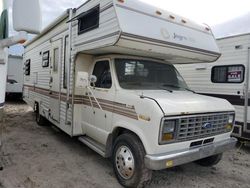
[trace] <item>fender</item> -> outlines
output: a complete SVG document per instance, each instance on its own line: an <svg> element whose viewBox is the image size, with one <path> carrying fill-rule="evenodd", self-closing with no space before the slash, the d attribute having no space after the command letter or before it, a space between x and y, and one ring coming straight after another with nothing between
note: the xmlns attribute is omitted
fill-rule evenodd
<svg viewBox="0 0 250 188"><path fill-rule="evenodd" d="M142 132L144 131L140 131L142 130L137 127L139 126L126 122L119 122L114 125L112 131L109 135L107 139L106 146L106 157L110 157L112 154L113 144L114 140L117 136L115 133L117 129L123 129L133 133L140 139L143 145L146 152L146 154L148 150L147 145L148 147L147 140Z"/></svg>

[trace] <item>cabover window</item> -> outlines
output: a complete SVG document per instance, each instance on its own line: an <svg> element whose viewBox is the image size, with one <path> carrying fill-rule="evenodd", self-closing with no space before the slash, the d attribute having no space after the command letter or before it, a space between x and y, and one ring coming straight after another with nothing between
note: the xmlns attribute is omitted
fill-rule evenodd
<svg viewBox="0 0 250 188"><path fill-rule="evenodd" d="M49 51L45 51L47 52L43 52L42 61L42 67L48 67L49 65Z"/></svg>
<svg viewBox="0 0 250 188"><path fill-rule="evenodd" d="M78 34L82 34L91 30L95 29L99 27L99 19L100 9L99 5L95 7L79 16L78 21Z"/></svg>
<svg viewBox="0 0 250 188"><path fill-rule="evenodd" d="M244 77L245 67L242 65L226 65L224 66L216 66L212 68L212 72L211 81L214 83L241 83L244 81Z"/></svg>
<svg viewBox="0 0 250 188"><path fill-rule="evenodd" d="M25 75L28 76L30 75L30 65L31 61L29 58L27 61L26 59L25 66Z"/></svg>

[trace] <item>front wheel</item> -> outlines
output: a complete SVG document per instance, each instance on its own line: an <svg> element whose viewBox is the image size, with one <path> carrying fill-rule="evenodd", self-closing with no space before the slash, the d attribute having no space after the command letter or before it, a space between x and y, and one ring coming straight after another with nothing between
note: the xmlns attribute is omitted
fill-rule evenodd
<svg viewBox="0 0 250 188"><path fill-rule="evenodd" d="M148 169L145 167L144 160L145 153L144 148L140 140L133 134L127 133L118 137L115 142L113 152L113 156L112 158L114 171L117 178L120 184L125 187L144 187L146 183L150 182L152 172Z"/></svg>
<svg viewBox="0 0 250 188"><path fill-rule="evenodd" d="M215 155L202 159L201 159L197 161L194 162L198 164L199 164L199 165L207 167L216 165L217 164L221 161L223 154L217 154L219 155Z"/></svg>

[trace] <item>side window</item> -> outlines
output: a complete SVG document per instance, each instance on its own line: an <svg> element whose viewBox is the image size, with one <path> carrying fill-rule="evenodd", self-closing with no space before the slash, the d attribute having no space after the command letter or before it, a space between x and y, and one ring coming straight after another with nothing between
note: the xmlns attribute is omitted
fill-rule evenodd
<svg viewBox="0 0 250 188"><path fill-rule="evenodd" d="M79 15L78 22L78 34L82 34L91 30L95 29L99 27L99 19L100 9L99 5L97 6L86 12L85 12L81 15Z"/></svg>
<svg viewBox="0 0 250 188"><path fill-rule="evenodd" d="M54 72L58 72L58 68L59 58L59 48L55 48L53 52L53 70Z"/></svg>
<svg viewBox="0 0 250 188"><path fill-rule="evenodd" d="M67 82L68 74L67 76L68 72L69 56L69 36L66 36L64 42L64 67L63 71L64 69L63 76L63 88L66 89L67 89Z"/></svg>
<svg viewBox="0 0 250 188"><path fill-rule="evenodd" d="M30 67L31 61L29 58L27 61L26 59L25 66L25 74L26 76L30 76Z"/></svg>
<svg viewBox="0 0 250 188"><path fill-rule="evenodd" d="M49 66L49 51L45 51L47 52L43 52L42 61L42 67L44 67L44 68Z"/></svg>
<svg viewBox="0 0 250 188"><path fill-rule="evenodd" d="M212 68L211 81L214 83L242 83L244 80L245 67L242 65L227 65L225 66L216 66Z"/></svg>
<svg viewBox="0 0 250 188"><path fill-rule="evenodd" d="M96 62L93 72L93 76L94 74L97 78L97 82L95 83L95 87L100 88L104 88L108 89L111 88L112 84L112 80L111 75L109 61L98 61L100 62Z"/></svg>

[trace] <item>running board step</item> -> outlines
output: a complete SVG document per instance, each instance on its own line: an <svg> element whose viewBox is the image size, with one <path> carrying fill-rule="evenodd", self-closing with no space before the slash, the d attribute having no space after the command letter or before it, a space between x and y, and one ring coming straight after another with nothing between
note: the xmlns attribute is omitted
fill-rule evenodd
<svg viewBox="0 0 250 188"><path fill-rule="evenodd" d="M82 136L78 138L80 142L84 143L86 145L93 150L99 154L103 157L107 156L106 155L105 150L105 146L97 142L89 137L85 136Z"/></svg>

